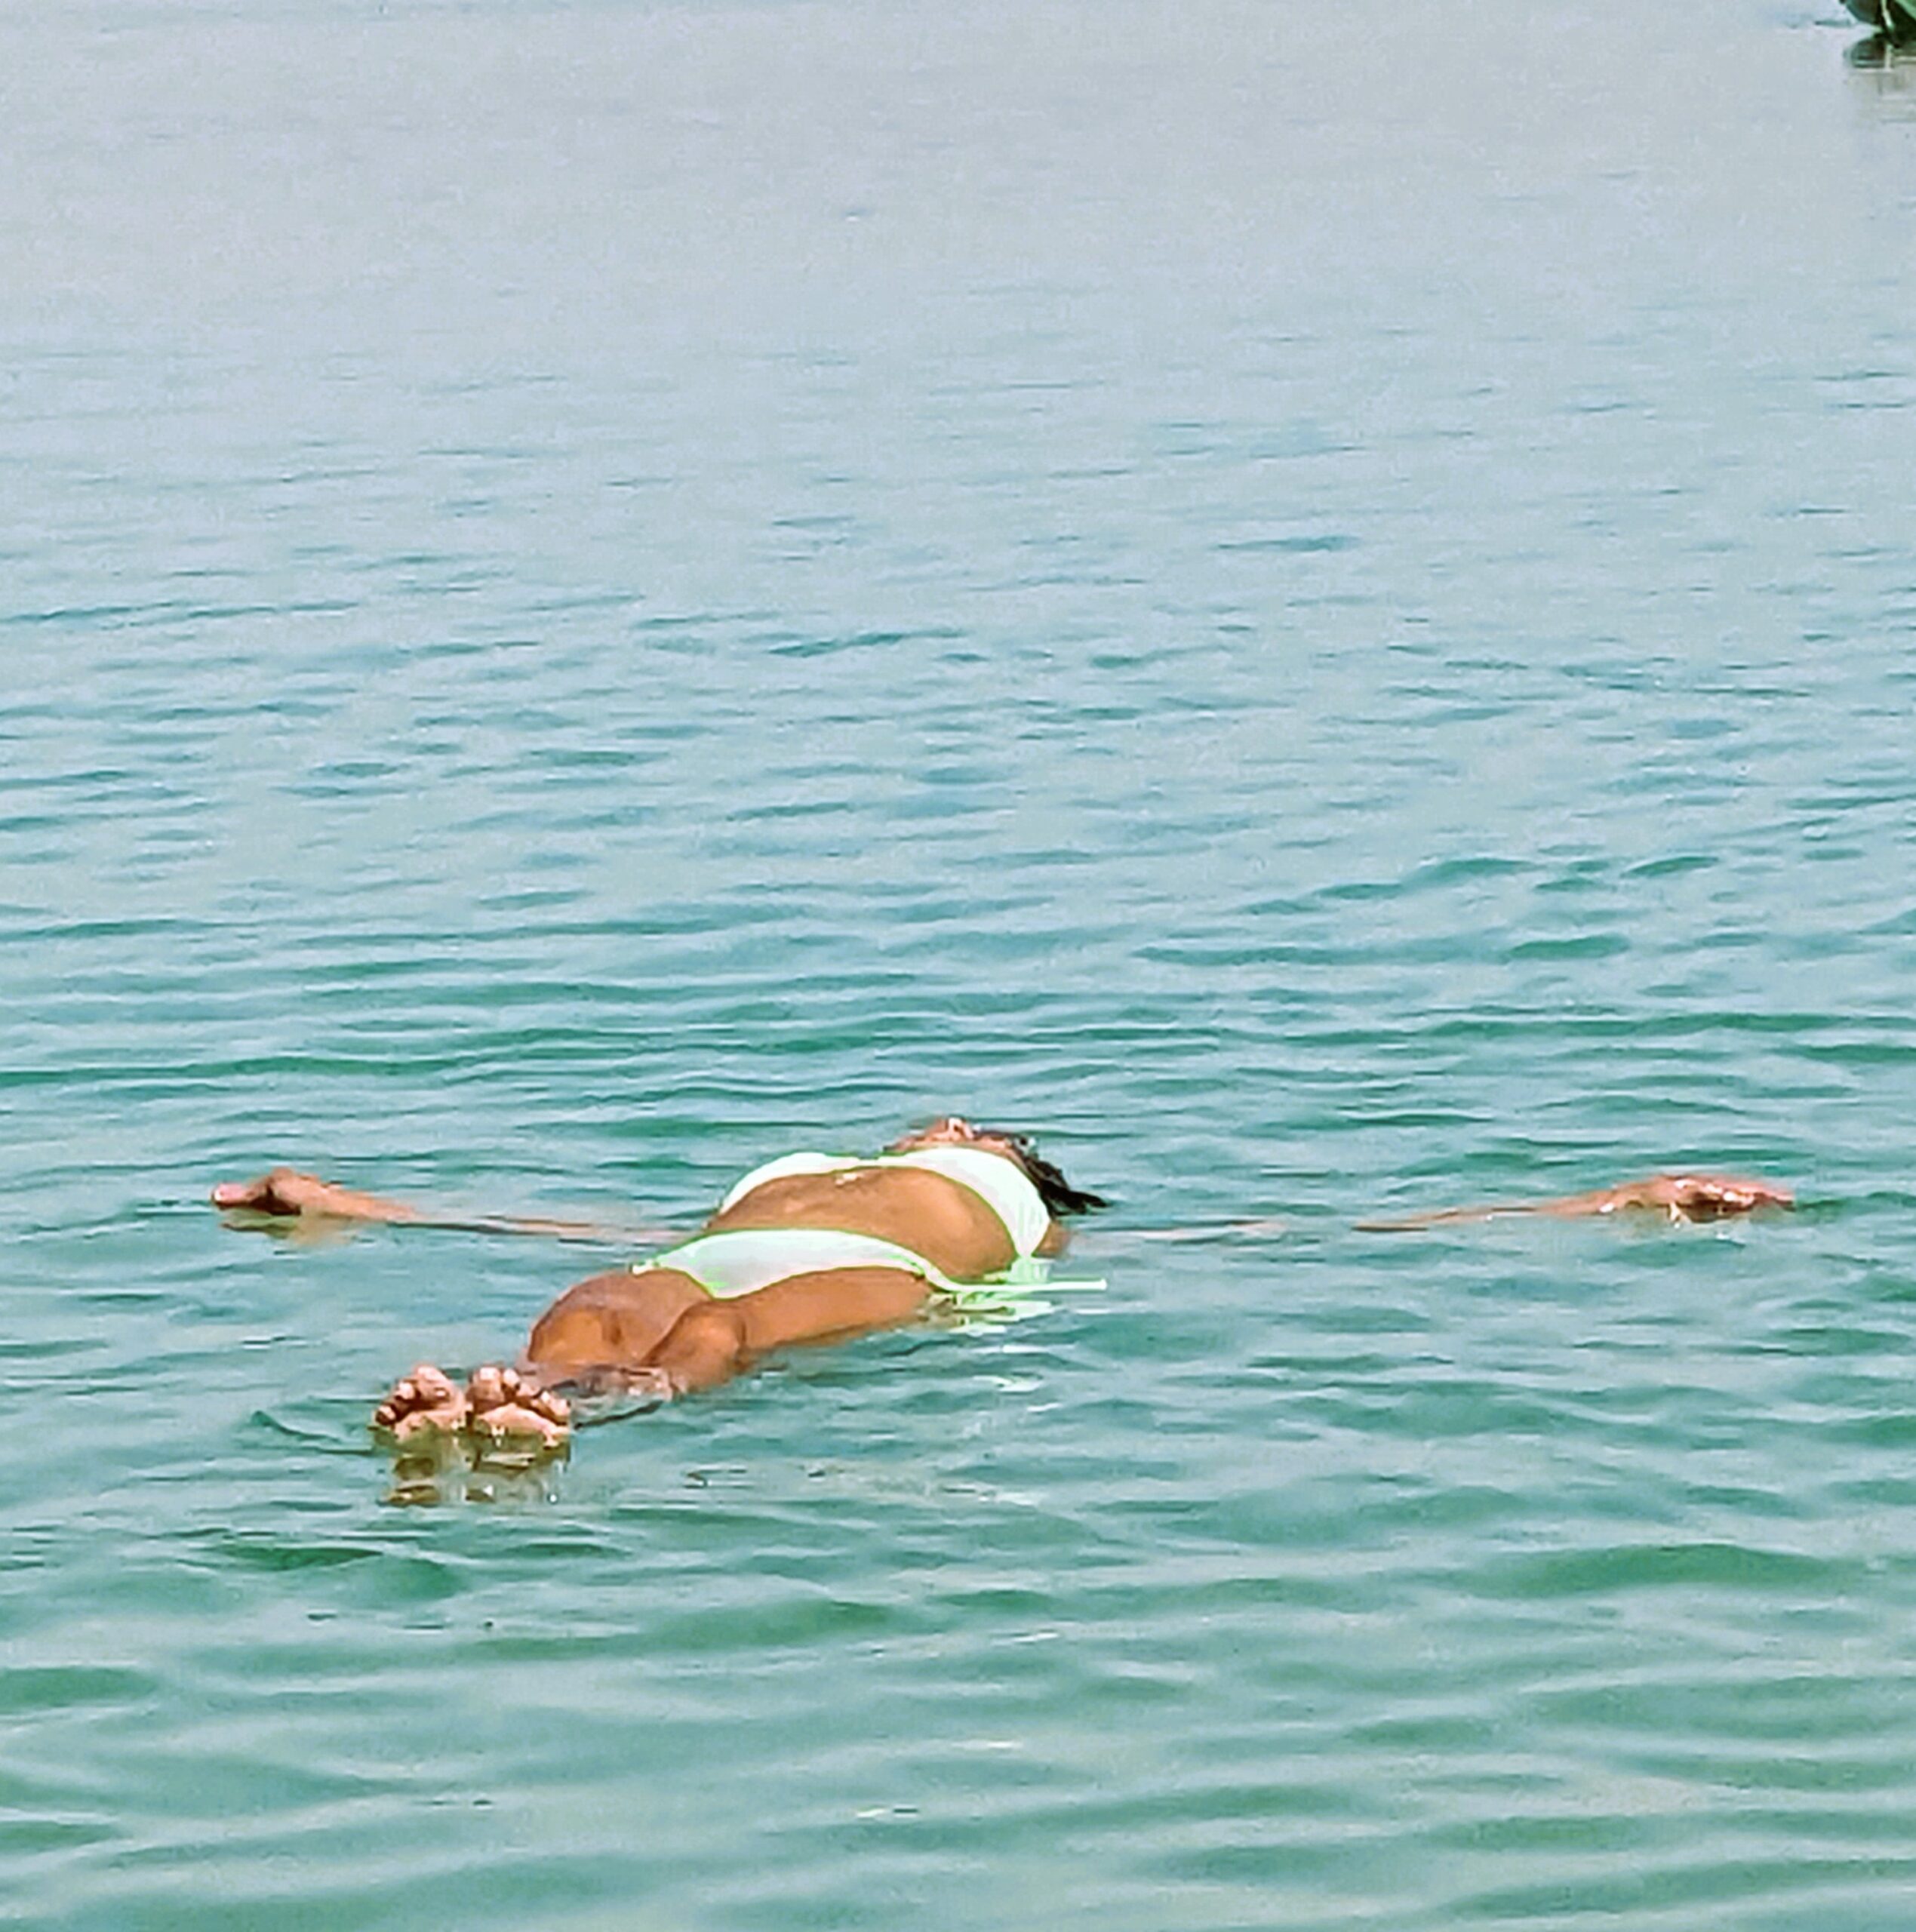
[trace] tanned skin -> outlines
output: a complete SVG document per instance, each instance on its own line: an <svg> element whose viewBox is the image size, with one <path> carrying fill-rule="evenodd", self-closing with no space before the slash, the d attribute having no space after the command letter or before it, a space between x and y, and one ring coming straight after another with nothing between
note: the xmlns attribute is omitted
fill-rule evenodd
<svg viewBox="0 0 1916 1932"><path fill-rule="evenodd" d="M716 1299L688 1275L666 1268L608 1269L573 1284L537 1318L517 1364L481 1368L462 1389L435 1365L423 1363L399 1381L374 1414L375 1427L401 1441L429 1432L521 1438L556 1447L570 1431L570 1409L559 1387L640 1391L665 1398L717 1385L773 1349L855 1335L906 1323L924 1311L930 1291L924 1278L905 1269L860 1266L792 1275L746 1295ZM770 1180L706 1221L700 1234L744 1229L826 1229L876 1237L908 1247L955 1281L978 1281L1010 1266L1016 1255L998 1216L972 1190L928 1170L872 1165ZM281 1167L252 1181L221 1184L212 1191L214 1205L244 1220L383 1223L594 1238L612 1232L589 1223L531 1218L447 1217ZM892 1151L955 1143L1017 1159L1009 1140L949 1116L894 1143ZM1053 1220L1038 1252L1061 1252L1067 1230Z"/></svg>
<svg viewBox="0 0 1916 1932"><path fill-rule="evenodd" d="M1714 1174L1679 1174L1656 1175L1592 1192L1530 1203L1496 1204L1452 1208L1398 1219L1368 1220L1355 1224L1361 1229L1373 1232L1412 1231L1444 1224L1478 1222L1520 1214L1564 1219L1610 1215L1622 1211L1653 1211L1676 1223L1713 1221L1768 1208L1788 1209L1795 1205L1795 1195L1788 1188L1756 1179Z"/></svg>

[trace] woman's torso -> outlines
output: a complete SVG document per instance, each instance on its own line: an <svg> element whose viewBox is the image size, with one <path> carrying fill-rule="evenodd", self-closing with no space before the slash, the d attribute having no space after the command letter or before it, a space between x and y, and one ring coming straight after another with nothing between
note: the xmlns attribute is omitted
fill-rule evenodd
<svg viewBox="0 0 1916 1932"><path fill-rule="evenodd" d="M1025 1223L1026 1242L1016 1242L1000 1213L973 1189L934 1169L896 1162L841 1165L827 1171L776 1174L734 1194L704 1228L706 1234L746 1229L828 1229L890 1241L919 1255L956 1281L978 1280L1010 1267L1020 1251L1035 1251L1029 1220Z"/></svg>

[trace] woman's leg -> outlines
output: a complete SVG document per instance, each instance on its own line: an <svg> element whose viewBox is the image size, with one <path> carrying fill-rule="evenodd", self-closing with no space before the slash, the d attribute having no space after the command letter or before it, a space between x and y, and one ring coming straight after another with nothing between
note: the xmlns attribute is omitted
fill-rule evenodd
<svg viewBox="0 0 1916 1932"><path fill-rule="evenodd" d="M649 1365L663 1371L678 1390L703 1389L730 1377L751 1358L777 1347L848 1336L901 1324L922 1312L930 1292L927 1282L909 1271L881 1267L837 1269L792 1276L746 1295L724 1299L704 1298L685 1309L649 1358Z"/></svg>
<svg viewBox="0 0 1916 1932"><path fill-rule="evenodd" d="M423 1363L398 1383L374 1414L374 1425L399 1438L476 1429L494 1435L537 1437L556 1445L570 1428L569 1407L552 1386L570 1381L616 1380L623 1374L639 1374L689 1308L709 1300L705 1290L690 1278L671 1269L607 1271L576 1284L560 1297L535 1323L518 1371L489 1365L475 1371L463 1391L435 1365Z"/></svg>
<svg viewBox="0 0 1916 1932"><path fill-rule="evenodd" d="M463 1392L439 1370L423 1364L400 1383L375 1414L376 1424L400 1438L423 1431L449 1432L472 1427L496 1434L537 1436L555 1445L567 1433L569 1411L552 1386L570 1381L642 1380L649 1370L680 1392L712 1386L735 1374L749 1359L775 1348L868 1332L909 1321L923 1311L930 1291L924 1280L907 1270L865 1266L792 1275L744 1296L717 1300L693 1278L672 1269L612 1270L574 1284L534 1324L519 1370L478 1369Z"/></svg>

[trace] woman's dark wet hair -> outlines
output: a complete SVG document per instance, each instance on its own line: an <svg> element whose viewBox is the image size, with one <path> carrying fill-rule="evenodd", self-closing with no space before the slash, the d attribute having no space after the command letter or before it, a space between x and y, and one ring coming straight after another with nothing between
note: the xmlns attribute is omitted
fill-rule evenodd
<svg viewBox="0 0 1916 1932"><path fill-rule="evenodd" d="M980 1134L1004 1143L1036 1189L1047 1209L1054 1218L1085 1214L1110 1205L1106 1198L1073 1187L1059 1168L1040 1155L1029 1136L998 1129L976 1129Z"/></svg>

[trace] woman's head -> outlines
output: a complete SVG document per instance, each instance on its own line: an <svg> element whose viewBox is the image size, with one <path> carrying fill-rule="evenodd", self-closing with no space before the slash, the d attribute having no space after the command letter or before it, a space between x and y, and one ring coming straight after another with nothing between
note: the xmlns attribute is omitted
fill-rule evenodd
<svg viewBox="0 0 1916 1932"><path fill-rule="evenodd" d="M898 1140L888 1151L903 1152L917 1147L940 1145L964 1145L997 1153L1016 1164L1029 1178L1053 1218L1083 1214L1109 1205L1106 1198L1073 1187L1059 1168L1041 1156L1031 1138L1022 1134L977 1127L960 1116L943 1116Z"/></svg>

